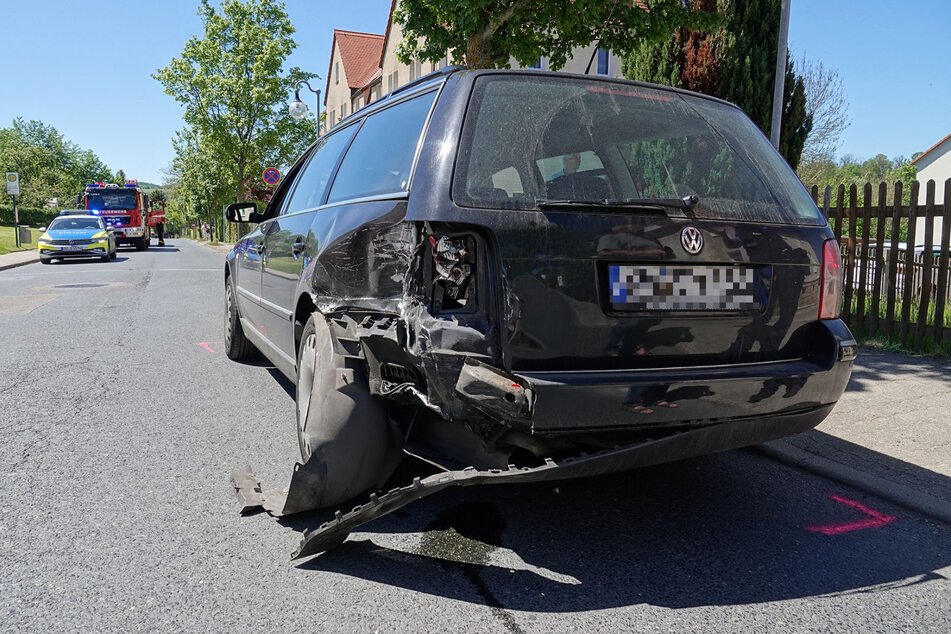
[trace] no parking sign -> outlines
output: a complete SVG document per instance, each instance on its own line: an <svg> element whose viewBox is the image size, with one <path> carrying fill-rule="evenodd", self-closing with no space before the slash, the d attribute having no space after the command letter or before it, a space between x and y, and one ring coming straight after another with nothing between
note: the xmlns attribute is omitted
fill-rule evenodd
<svg viewBox="0 0 951 634"><path fill-rule="evenodd" d="M276 168L270 167L265 169L262 176L265 183L269 185L276 185L280 181L281 175L279 171Z"/></svg>

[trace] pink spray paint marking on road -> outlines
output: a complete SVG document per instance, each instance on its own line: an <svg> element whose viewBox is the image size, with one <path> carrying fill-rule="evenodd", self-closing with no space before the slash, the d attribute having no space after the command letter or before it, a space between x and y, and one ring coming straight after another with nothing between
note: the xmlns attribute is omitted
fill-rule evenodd
<svg viewBox="0 0 951 634"><path fill-rule="evenodd" d="M198 345L207 351L211 353L215 353L215 350L211 348L211 344L219 344L225 342L218 342L200 342L196 345Z"/></svg>
<svg viewBox="0 0 951 634"><path fill-rule="evenodd" d="M808 531L821 533L827 535L838 535L844 533L867 528L874 528L883 526L898 518L893 516L889 516L869 508L856 501L847 499L836 495L831 495L830 498L835 501L846 505L856 509L869 516L869 518L855 522L843 524L812 526L805 527Z"/></svg>

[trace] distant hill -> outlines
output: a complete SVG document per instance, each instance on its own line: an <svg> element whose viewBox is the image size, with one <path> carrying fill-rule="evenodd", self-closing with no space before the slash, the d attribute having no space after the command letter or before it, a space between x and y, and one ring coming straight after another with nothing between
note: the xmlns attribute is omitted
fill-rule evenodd
<svg viewBox="0 0 951 634"><path fill-rule="evenodd" d="M138 184L141 189L160 189L163 187L157 184L143 181L139 181Z"/></svg>

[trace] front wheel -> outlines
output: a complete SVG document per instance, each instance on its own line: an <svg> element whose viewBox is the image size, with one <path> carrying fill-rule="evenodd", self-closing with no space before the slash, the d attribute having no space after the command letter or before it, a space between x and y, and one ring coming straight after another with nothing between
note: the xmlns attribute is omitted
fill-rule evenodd
<svg viewBox="0 0 951 634"><path fill-rule="evenodd" d="M235 295L233 282L230 276L226 282L225 296L224 339L226 355L233 360L241 360L249 358L254 350L253 344L247 338L241 325Z"/></svg>
<svg viewBox="0 0 951 634"><path fill-rule="evenodd" d="M328 323L321 314L315 313L308 320L304 328L298 353L296 402L297 432L304 467L319 480L310 492L314 499L314 508L321 508L345 501L369 490L379 488L392 474L402 458L400 435L389 420L384 402L370 394L366 370L362 361L345 358L334 350L333 339Z"/></svg>

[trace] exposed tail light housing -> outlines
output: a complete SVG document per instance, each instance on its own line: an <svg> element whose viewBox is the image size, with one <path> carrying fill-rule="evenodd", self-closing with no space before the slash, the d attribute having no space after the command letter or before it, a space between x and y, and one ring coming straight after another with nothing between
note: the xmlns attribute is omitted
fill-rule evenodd
<svg viewBox="0 0 951 634"><path fill-rule="evenodd" d="M819 319L838 319L840 312L842 299L843 277L841 262L838 244L835 239L828 239L823 245L819 301Z"/></svg>

